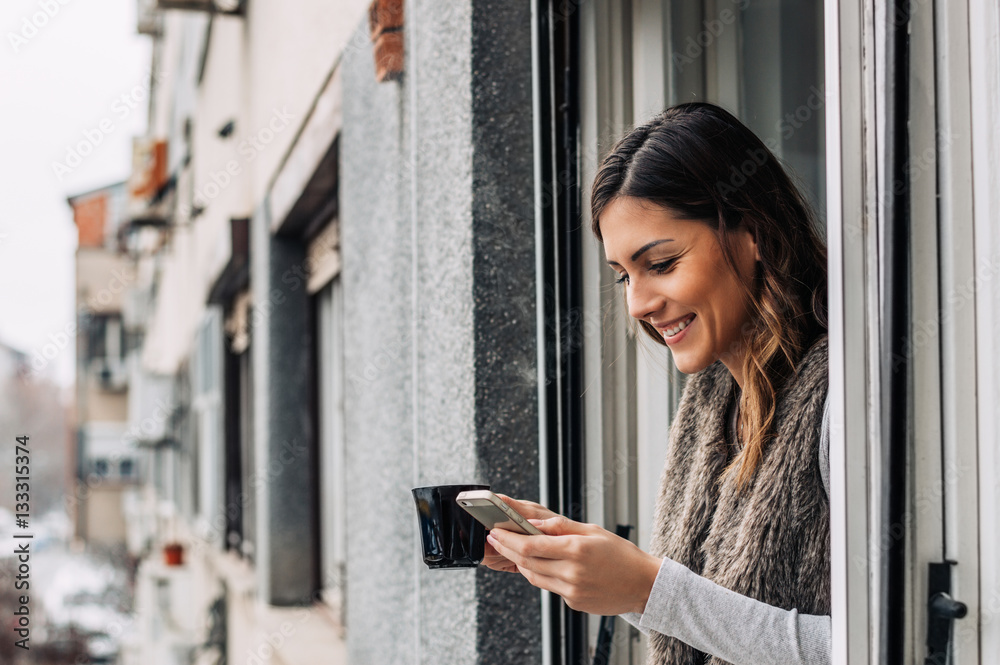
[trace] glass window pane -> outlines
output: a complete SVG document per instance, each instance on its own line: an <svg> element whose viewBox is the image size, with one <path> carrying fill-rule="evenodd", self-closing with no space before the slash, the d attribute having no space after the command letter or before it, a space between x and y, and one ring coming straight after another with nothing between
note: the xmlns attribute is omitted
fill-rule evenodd
<svg viewBox="0 0 1000 665"><path fill-rule="evenodd" d="M821 219L825 213L825 113L823 4L817 1L795 2L788 0L709 0L704 3L669 2L664 0L670 19L669 48L664 49L664 59L669 72L671 104L693 101L709 101L725 107L743 120L786 165ZM637 78L636 86L650 84Z"/></svg>
<svg viewBox="0 0 1000 665"><path fill-rule="evenodd" d="M741 119L754 130L799 179L798 183L820 216L825 210L824 104L825 100L823 76L823 8L820 2L792 2L788 0L756 0L740 10L741 62Z"/></svg>

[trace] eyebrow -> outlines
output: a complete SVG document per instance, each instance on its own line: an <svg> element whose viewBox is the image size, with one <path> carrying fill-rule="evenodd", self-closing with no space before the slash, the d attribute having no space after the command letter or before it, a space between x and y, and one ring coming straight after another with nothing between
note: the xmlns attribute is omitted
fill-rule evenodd
<svg viewBox="0 0 1000 665"><path fill-rule="evenodd" d="M666 242L672 242L674 239L660 239L648 243L635 252L631 257L631 261L635 262L640 256L653 247ZM615 261L610 260L606 262L610 265L620 266L620 264Z"/></svg>

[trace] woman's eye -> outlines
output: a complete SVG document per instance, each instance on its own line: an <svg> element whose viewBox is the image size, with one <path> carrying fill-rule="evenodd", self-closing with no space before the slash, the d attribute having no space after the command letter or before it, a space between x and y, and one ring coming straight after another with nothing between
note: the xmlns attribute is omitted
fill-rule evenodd
<svg viewBox="0 0 1000 665"><path fill-rule="evenodd" d="M671 259L666 261L652 265L651 268L654 271L661 274L669 269L673 266L677 259Z"/></svg>
<svg viewBox="0 0 1000 665"><path fill-rule="evenodd" d="M660 274L664 273L672 267L676 261L676 259L670 259L665 261L651 265L650 268L655 273ZM627 274L624 273L614 281L618 284L628 283L629 279Z"/></svg>

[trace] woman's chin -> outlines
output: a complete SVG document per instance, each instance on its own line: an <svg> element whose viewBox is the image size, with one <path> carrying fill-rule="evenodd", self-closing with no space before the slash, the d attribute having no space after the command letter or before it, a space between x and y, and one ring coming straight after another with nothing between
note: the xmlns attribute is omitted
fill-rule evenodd
<svg viewBox="0 0 1000 665"><path fill-rule="evenodd" d="M680 352L670 349L675 366L681 373L689 375L696 373L706 368L711 363L703 362L697 357L690 353Z"/></svg>

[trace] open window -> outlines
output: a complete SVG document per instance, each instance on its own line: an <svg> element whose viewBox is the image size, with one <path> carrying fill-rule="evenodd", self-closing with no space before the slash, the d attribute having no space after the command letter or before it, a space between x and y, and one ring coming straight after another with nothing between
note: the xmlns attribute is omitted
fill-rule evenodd
<svg viewBox="0 0 1000 665"><path fill-rule="evenodd" d="M674 2L663 0L656 2L590 2L579 6L579 154L582 229L589 229L587 196L601 158L627 130L648 120L668 106L687 101L710 101L729 109L755 131L790 170L822 220L825 216L825 103L822 3ZM585 518L613 530L618 525L633 525L632 539L644 548L648 547L659 478L665 456L670 425L685 379L674 367L666 349L628 333L623 295L604 263L603 250L588 232L580 234L581 269L578 277L582 294L583 458ZM615 643L610 663L644 663L644 639L628 625L619 625ZM596 648L599 627L597 618L591 618L587 631L588 650Z"/></svg>
<svg viewBox="0 0 1000 665"><path fill-rule="evenodd" d="M628 335L623 300L588 229L587 197L598 163L617 138L671 104L696 100L718 102L746 122L788 166L826 225L829 255L831 440L831 527L834 663L923 662L986 663L1000 641L996 511L997 354L998 197L996 183L999 13L993 3L861 3L711 0L702 2L597 0L571 7L541 2L538 17L539 192L552 193L553 206L539 199L540 247L557 257L549 263L539 255L547 347L558 354L545 368L558 378L545 394L549 444L543 450L543 490L553 506L582 508L586 520L606 526L633 525L632 538L646 548L669 425L684 384L664 349ZM552 663L591 657L598 638L598 620L552 611L548 632ZM947 630L937 630L927 604L938 590L962 603L967 614ZM643 663L643 640L620 624L609 663ZM932 633L947 637L928 647Z"/></svg>

